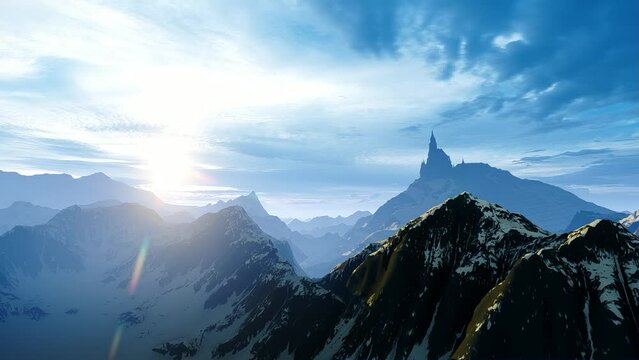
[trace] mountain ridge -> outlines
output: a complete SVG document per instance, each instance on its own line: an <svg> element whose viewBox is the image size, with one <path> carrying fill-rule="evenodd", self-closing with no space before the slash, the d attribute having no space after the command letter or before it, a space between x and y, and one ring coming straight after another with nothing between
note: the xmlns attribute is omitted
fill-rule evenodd
<svg viewBox="0 0 639 360"><path fill-rule="evenodd" d="M521 179L504 170L498 169L483 163L463 163L453 166L445 152L438 145L432 133L427 161L422 164L419 177L403 192L387 201L371 216L360 220L346 236L352 244L380 240L390 235L408 221L449 197L464 191L469 191L483 199L500 204L510 210L523 214L540 226L552 231L564 231L577 212L582 210L595 212L601 214L613 214L613 211L583 200L571 193L558 187L535 180Z"/></svg>
<svg viewBox="0 0 639 360"><path fill-rule="evenodd" d="M25 225L25 226L41 224L51 219L59 210L31 204L31 203L23 201L15 201L8 207L0 210L0 234L5 232L18 225Z"/></svg>
<svg viewBox="0 0 639 360"><path fill-rule="evenodd" d="M92 337L108 341L113 334L112 324L119 318L127 337L120 350L122 356L140 358L155 352L155 356L236 359L392 359L489 358L496 353L501 358L513 358L525 353L547 356L594 354L597 359L619 355L639 356L639 350L632 347L635 335L620 336L620 332L629 331L639 296L639 239L620 225L603 219L569 233L552 235L523 216L463 192L429 209L383 242L372 243L316 282L296 274L292 266L279 255L272 240L241 206L232 206L215 213L208 213L188 224L167 224L156 212L134 204L88 209L75 206L63 210L45 225L18 227L0 237L0 337L0 343L8 356L18 358L25 352L52 349L61 344L39 343L39 347L25 346L49 331L70 331L62 338L68 348L65 359L92 357L101 348ZM564 342L561 347L547 347L554 333L544 326L522 326L530 315L543 325L549 315L564 329L567 319L576 319L574 341ZM130 275L142 248L147 255L143 276L135 295L127 293ZM566 303L583 305L585 300L592 311L588 318L579 306L564 317ZM92 322L90 339L74 323ZM89 309L96 306L104 315L98 316ZM521 306L509 309L510 299ZM555 309L550 312L538 312L534 309ZM80 294L73 286L83 284Z"/></svg>

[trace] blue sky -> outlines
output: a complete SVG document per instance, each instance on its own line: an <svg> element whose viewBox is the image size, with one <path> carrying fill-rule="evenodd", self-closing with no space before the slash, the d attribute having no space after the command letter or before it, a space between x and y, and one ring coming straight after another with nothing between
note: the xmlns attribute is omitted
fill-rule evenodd
<svg viewBox="0 0 639 360"><path fill-rule="evenodd" d="M619 210L639 209L639 3L635 1L513 1L471 2L419 1L161 1L153 4L127 1L8 1L0 2L0 169L25 173L66 172L78 177L98 171L154 191L169 202L204 203L256 190L270 211L278 215L305 217L322 214L345 214L358 209L373 210L415 179L432 129L454 162L482 161L524 177L540 179L563 187L591 201Z"/></svg>

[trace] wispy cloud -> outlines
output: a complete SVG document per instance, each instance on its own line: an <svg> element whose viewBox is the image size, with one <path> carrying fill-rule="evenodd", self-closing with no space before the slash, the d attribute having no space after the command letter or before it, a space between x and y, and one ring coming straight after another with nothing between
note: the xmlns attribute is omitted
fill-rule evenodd
<svg viewBox="0 0 639 360"><path fill-rule="evenodd" d="M168 1L152 5L140 2L34 0L0 2L0 168L27 171L65 171L80 175L100 170L147 185L161 156L174 148L180 156L170 156L176 164L188 162L193 173L187 184L259 190L283 203L287 193L296 198L314 198L313 192L339 202L322 190L339 186L371 190L401 187L411 182L425 153L426 138L434 127L453 158L489 162L523 176L562 175L578 172L606 157L638 154L637 129L639 125L637 23L635 2L599 2L586 6L579 2L517 1L454 4L426 0L342 2L226 2ZM202 201L222 194L199 192Z"/></svg>
<svg viewBox="0 0 639 360"><path fill-rule="evenodd" d="M521 164L543 162L548 160L555 159L562 157L580 157L593 155L608 154L612 153L612 149L607 148L603 149L584 149L577 151L571 151L563 152L558 154L542 156L533 156L523 157L515 161L517 163L523 163Z"/></svg>

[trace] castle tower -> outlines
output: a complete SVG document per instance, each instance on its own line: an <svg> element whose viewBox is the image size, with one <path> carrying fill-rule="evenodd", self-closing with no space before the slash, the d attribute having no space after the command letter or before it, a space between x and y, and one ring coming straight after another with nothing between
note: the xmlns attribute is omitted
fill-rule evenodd
<svg viewBox="0 0 639 360"><path fill-rule="evenodd" d="M436 138L435 140L434 132L431 131L431 135L429 143L429 149L426 163L422 162L420 173L420 177L438 177L447 175L452 169L452 164L449 157L442 149L438 148Z"/></svg>
<svg viewBox="0 0 639 360"><path fill-rule="evenodd" d="M429 145L429 154L434 153L437 149L437 144L436 140L434 136L434 132L432 130L431 133Z"/></svg>

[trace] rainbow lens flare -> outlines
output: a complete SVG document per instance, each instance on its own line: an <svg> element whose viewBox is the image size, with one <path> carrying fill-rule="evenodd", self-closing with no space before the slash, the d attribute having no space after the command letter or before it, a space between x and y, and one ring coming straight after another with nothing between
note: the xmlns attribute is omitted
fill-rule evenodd
<svg viewBox="0 0 639 360"><path fill-rule="evenodd" d="M129 285L128 290L130 295L134 294L138 286L145 260L147 255L150 242L148 238L145 238L140 248L134 268Z"/></svg>
<svg viewBox="0 0 639 360"><path fill-rule="evenodd" d="M119 345L121 340L124 327L123 325L118 325L110 348L108 360L114 360L116 356Z"/></svg>

